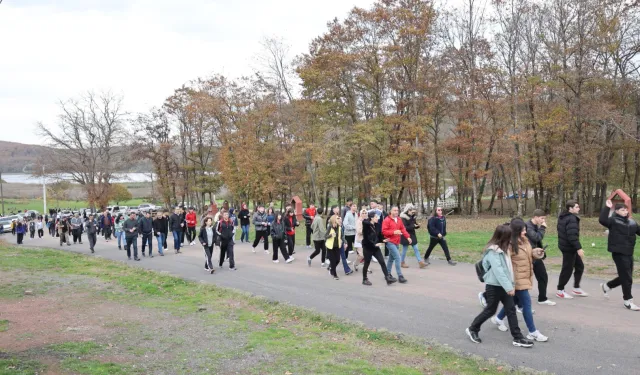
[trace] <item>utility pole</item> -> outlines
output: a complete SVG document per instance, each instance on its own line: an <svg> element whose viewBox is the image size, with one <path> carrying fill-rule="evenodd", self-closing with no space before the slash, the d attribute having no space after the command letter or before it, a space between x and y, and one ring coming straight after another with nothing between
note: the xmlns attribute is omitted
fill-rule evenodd
<svg viewBox="0 0 640 375"><path fill-rule="evenodd" d="M44 164L42 168L43 176L43 207L44 205L42 216L46 215L47 211L46 189L46 179L45 172L45 168Z"/></svg>
<svg viewBox="0 0 640 375"><path fill-rule="evenodd" d="M2 203L2 216L5 216L4 201L3 191L2 189L3 185L2 181L1 172L0 173L0 196Z"/></svg>

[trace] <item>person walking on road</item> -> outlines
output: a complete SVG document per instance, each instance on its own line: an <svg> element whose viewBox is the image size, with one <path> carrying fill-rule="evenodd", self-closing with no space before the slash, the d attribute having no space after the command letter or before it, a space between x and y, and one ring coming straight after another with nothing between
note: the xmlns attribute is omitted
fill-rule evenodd
<svg viewBox="0 0 640 375"><path fill-rule="evenodd" d="M353 252L353 247L355 240L356 234L357 204L352 203L349 207L349 210L345 214L343 218L343 228L347 247L345 251L347 256Z"/></svg>
<svg viewBox="0 0 640 375"><path fill-rule="evenodd" d="M95 247L97 240L97 223L95 219L93 214L90 214L87 220L84 224L85 229L87 234L87 240L88 238L91 253L95 253Z"/></svg>
<svg viewBox="0 0 640 375"><path fill-rule="evenodd" d="M295 253L295 232L296 228L299 224L293 208L289 208L286 212L284 220L284 225L286 237L286 241L289 256L293 256Z"/></svg>
<svg viewBox="0 0 640 375"><path fill-rule="evenodd" d="M102 219L102 228L105 240L107 243L111 239L112 227L113 225L111 213L107 210L105 210Z"/></svg>
<svg viewBox="0 0 640 375"><path fill-rule="evenodd" d="M118 214L114 222L114 231L117 241L118 249L122 251L122 243L126 244L125 238L125 234L122 229L122 226L124 222L124 219L122 214Z"/></svg>
<svg viewBox="0 0 640 375"><path fill-rule="evenodd" d="M128 259L131 260L131 246L133 246L133 253L135 261L141 261L138 257L138 253L137 240L139 229L138 221L137 221L135 213L131 213L129 217L123 224L123 230L125 234L126 245L125 246L127 254Z"/></svg>
<svg viewBox="0 0 640 375"><path fill-rule="evenodd" d="M202 226L200 230L198 238L203 248L205 255L205 262L204 269L206 273L213 274L215 271L212 262L213 252L214 248L217 238L216 239L217 234L213 226L213 218L209 217L206 217Z"/></svg>
<svg viewBox="0 0 640 375"><path fill-rule="evenodd" d="M398 248L402 236L404 236L411 245L412 241L411 238L406 230L401 219L398 216L399 210L397 206L393 206L391 209L390 214L384 221L382 225L382 234L387 241L386 246L389 251L389 258L387 262L387 271L392 275L392 268L394 264L398 275L398 280L401 284L407 282L406 278L402 274L400 262L401 262L400 255Z"/></svg>
<svg viewBox="0 0 640 375"><path fill-rule="evenodd" d="M142 246L141 248L142 256L145 257L145 248L147 244L149 248L149 257L153 258L152 250L153 238L153 221L151 217L151 213L148 209L144 214L144 215L139 221L139 232L142 237Z"/></svg>
<svg viewBox="0 0 640 375"><path fill-rule="evenodd" d="M290 256L286 249L287 235L286 236L285 219L280 212L275 214L274 220L270 226L270 233L272 238L273 248L273 255L272 259L273 263L279 263L278 256L278 251L281 252L287 264L293 262L294 258Z"/></svg>
<svg viewBox="0 0 640 375"><path fill-rule="evenodd" d="M401 268L409 268L405 261L405 260L409 245L413 248L415 256L421 269L425 268L427 266L421 258L421 255L418 248L418 243L416 233L416 229L421 228L416 219L417 211L413 205L414 204L407 204L400 216L406 229L409 234L412 242L410 244L407 239L402 236L401 241L403 248L401 259Z"/></svg>
<svg viewBox="0 0 640 375"><path fill-rule="evenodd" d="M436 207L436 215L430 218L428 222L428 229L430 236L430 243L424 258L426 265L430 264L430 256L435 246L439 244L443 250L446 258L449 265L454 266L458 263L453 261L451 257L446 239L447 229L446 217L444 216L442 207Z"/></svg>
<svg viewBox="0 0 640 375"><path fill-rule="evenodd" d="M322 218L323 208L319 207L316 211L314 218L311 225L312 236L312 240L314 245L314 251L307 259L307 263L310 268L312 261L316 256L321 255L321 267L326 267L326 249L325 242L326 230L326 226Z"/></svg>
<svg viewBox="0 0 640 375"><path fill-rule="evenodd" d="M221 268L226 255L229 261L229 269L235 271L236 269L234 257L234 243L233 239L235 234L235 227L229 218L229 213L225 211L223 214L222 219L216 224L216 230L220 247L220 261L219 265Z"/></svg>
<svg viewBox="0 0 640 375"><path fill-rule="evenodd" d="M80 218L78 213L75 213L73 217L72 217L70 221L73 240L74 245L75 244L77 243L82 244L82 219Z"/></svg>
<svg viewBox="0 0 640 375"><path fill-rule="evenodd" d="M629 218L629 211L625 204L619 203L613 204L611 200L607 200L606 205L601 211L599 219L600 224L609 229L608 240L608 250L611 254L617 270L618 276L614 279L600 285L605 297L609 297L608 293L611 289L621 286L623 294L624 307L632 311L640 311L640 307L634 304L632 295L634 252L636 241L636 236L640 235L640 227L634 220ZM614 208L614 214L609 216L612 208Z"/></svg>
<svg viewBox="0 0 640 375"><path fill-rule="evenodd" d="M69 246L71 246L69 235L70 227L68 223L66 216L65 218L60 218L56 226L57 230L60 240L60 246L62 246L64 242L65 243Z"/></svg>
<svg viewBox="0 0 640 375"><path fill-rule="evenodd" d="M42 238L44 235L43 227L44 229L43 219L41 218L40 217L36 223L36 229L38 234L38 238Z"/></svg>
<svg viewBox="0 0 640 375"><path fill-rule="evenodd" d="M257 211L253 217L253 222L256 232L254 240L252 247L252 251L255 253L256 249L261 239L265 240L263 246L265 254L269 254L268 243L269 245L267 227L268 229L268 221L264 206L260 205Z"/></svg>
<svg viewBox="0 0 640 375"><path fill-rule="evenodd" d="M583 264L584 252L580 240L580 218L577 216L580 211L580 205L574 200L569 200L566 204L566 211L560 214L557 225L558 239L558 246L562 254L562 266L557 287L556 297L564 299L571 299L574 297L565 291L565 286L568 282L573 272L574 282L573 295L583 297L590 295L580 288L580 284L584 269L584 262Z"/></svg>
<svg viewBox="0 0 640 375"><path fill-rule="evenodd" d="M364 235L363 230L363 224L364 220L368 219L367 209L362 209L356 219L356 232L354 244L354 249L356 253L356 259L354 262L354 270L357 271L359 266L364 263L364 256L362 243ZM368 272L371 273L371 271Z"/></svg>
<svg viewBox="0 0 640 375"><path fill-rule="evenodd" d="M327 254L330 262L329 271L334 280L339 280L336 269L340 261L340 250L343 244L343 239L341 219L337 214L330 216L329 225L327 228L325 236L325 245L327 249Z"/></svg>
<svg viewBox="0 0 640 375"><path fill-rule="evenodd" d="M197 216L194 207L190 207L188 212L185 217L187 228L187 240L190 244L190 246L194 246L196 244L196 240L197 234L196 235ZM144 251L143 254L144 256Z"/></svg>
<svg viewBox="0 0 640 375"><path fill-rule="evenodd" d="M241 209L238 214L238 217L240 221L241 231L242 229L241 238L241 243L245 242L249 242L249 237L250 217L250 213L248 209L246 204L242 204Z"/></svg>
<svg viewBox="0 0 640 375"><path fill-rule="evenodd" d="M18 221L16 225L15 231L17 236L17 244L19 245L23 244L24 234L26 233L27 227L22 221Z"/></svg>
<svg viewBox="0 0 640 375"><path fill-rule="evenodd" d="M526 234L532 248L544 248L542 241L545 235L547 226L545 212L539 209L533 211L533 216L526 224L527 229ZM552 306L556 305L556 302L550 301L547 297L548 274L543 260L546 259L546 251L542 259L534 259L533 269L538 285L538 304Z"/></svg>
<svg viewBox="0 0 640 375"><path fill-rule="evenodd" d="M512 231L509 225L499 225L496 229L484 252L481 265L484 271L483 278L485 285L485 292L487 303L482 312L477 316L466 330L467 335L471 341L478 344L482 342L479 336L481 325L494 316L500 303L503 304L509 324L514 346L529 348L535 344L523 336L519 327L515 309L514 297L515 293L514 271L510 257L510 246Z"/></svg>
<svg viewBox="0 0 640 375"><path fill-rule="evenodd" d="M171 231L173 236L174 248L176 254L180 254L181 242L181 235L184 224L180 216L180 209L176 208L174 212L169 219L169 228Z"/></svg>
<svg viewBox="0 0 640 375"><path fill-rule="evenodd" d="M372 258L377 258L388 286L398 281L390 275L384 263L384 259L380 247L383 243L384 240L377 228L376 224L380 218L375 212L369 212L366 219L362 221L363 231L362 246L364 254L363 279L362 285L372 286L372 283L368 280L369 268Z"/></svg>
<svg viewBox="0 0 640 375"><path fill-rule="evenodd" d="M311 227L317 212L315 205L312 202L309 207L303 211L303 218L305 219L306 235L306 247L311 248L312 227Z"/></svg>
<svg viewBox="0 0 640 375"><path fill-rule="evenodd" d="M168 232L169 226L168 219L163 211L158 211L153 221L153 228L154 236L156 237L158 246L158 252L160 256L164 256L164 251L166 248L166 239Z"/></svg>

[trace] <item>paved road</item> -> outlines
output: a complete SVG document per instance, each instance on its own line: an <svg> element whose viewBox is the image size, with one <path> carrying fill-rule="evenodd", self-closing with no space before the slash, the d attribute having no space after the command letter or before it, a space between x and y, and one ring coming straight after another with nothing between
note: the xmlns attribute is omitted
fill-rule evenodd
<svg viewBox="0 0 640 375"><path fill-rule="evenodd" d="M509 333L501 333L487 321L480 335L484 342L479 345L471 343L463 332L480 309L476 294L484 287L477 281L472 264L462 264L452 267L441 261L435 261L425 270L419 270L414 257L410 262L411 267L403 272L409 283L404 285L396 284L390 287L385 284L378 264L373 263L372 287L362 286L360 273L341 277L339 281L332 280L317 258L311 268L307 266L306 258L310 251L303 247L298 247L293 264L272 264L270 256L260 251L254 255L247 244L235 245L237 272L217 268L214 275L204 274L203 249L199 246L187 246L180 255L174 255L170 239L166 257L143 258L140 262L126 261L126 252L118 250L114 242L106 243L99 238L95 256L122 261L132 266L165 271L184 278L238 289L277 300L358 321L372 328L381 328L434 340L465 352L504 361L514 366L523 366L558 374L631 374L640 372L640 312L632 312L623 308L620 289L613 291L608 301L598 292L600 280L585 278L582 288L593 294L589 297L558 301L558 305L553 307L534 305L536 326L551 339L546 343L538 343L531 349L516 348L511 345ZM89 254L88 244L59 247L57 241L47 235L42 239L26 240L26 246L49 247ZM553 289L558 276L552 273L549 292ZM520 316L520 326L526 333L526 326Z"/></svg>

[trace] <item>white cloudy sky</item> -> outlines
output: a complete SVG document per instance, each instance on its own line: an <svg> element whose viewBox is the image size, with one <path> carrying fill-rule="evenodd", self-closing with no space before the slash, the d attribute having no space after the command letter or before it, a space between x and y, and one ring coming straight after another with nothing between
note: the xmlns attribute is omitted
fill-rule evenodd
<svg viewBox="0 0 640 375"><path fill-rule="evenodd" d="M36 133L36 121L52 124L56 121L57 101L75 96L88 90L108 90L123 94L128 112L139 112L160 104L180 85L194 78L219 73L234 77L250 74L256 65L255 58L261 49L260 42L265 36L283 37L291 47L292 55L305 52L311 39L325 31L327 22L335 17L343 18L353 6L369 7L374 0L328 0L316 1L294 0L64 0L4 0L0 5L0 140L39 144L44 142Z"/></svg>

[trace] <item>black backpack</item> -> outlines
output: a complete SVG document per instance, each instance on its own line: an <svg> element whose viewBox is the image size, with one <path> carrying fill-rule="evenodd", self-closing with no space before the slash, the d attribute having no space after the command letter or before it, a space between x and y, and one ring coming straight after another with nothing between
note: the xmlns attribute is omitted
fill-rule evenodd
<svg viewBox="0 0 640 375"><path fill-rule="evenodd" d="M484 250L482 259L475 264L475 268L477 276L480 282L484 283L484 276L487 272L488 270L489 269L485 270L483 264L483 260L487 253L488 249Z"/></svg>

